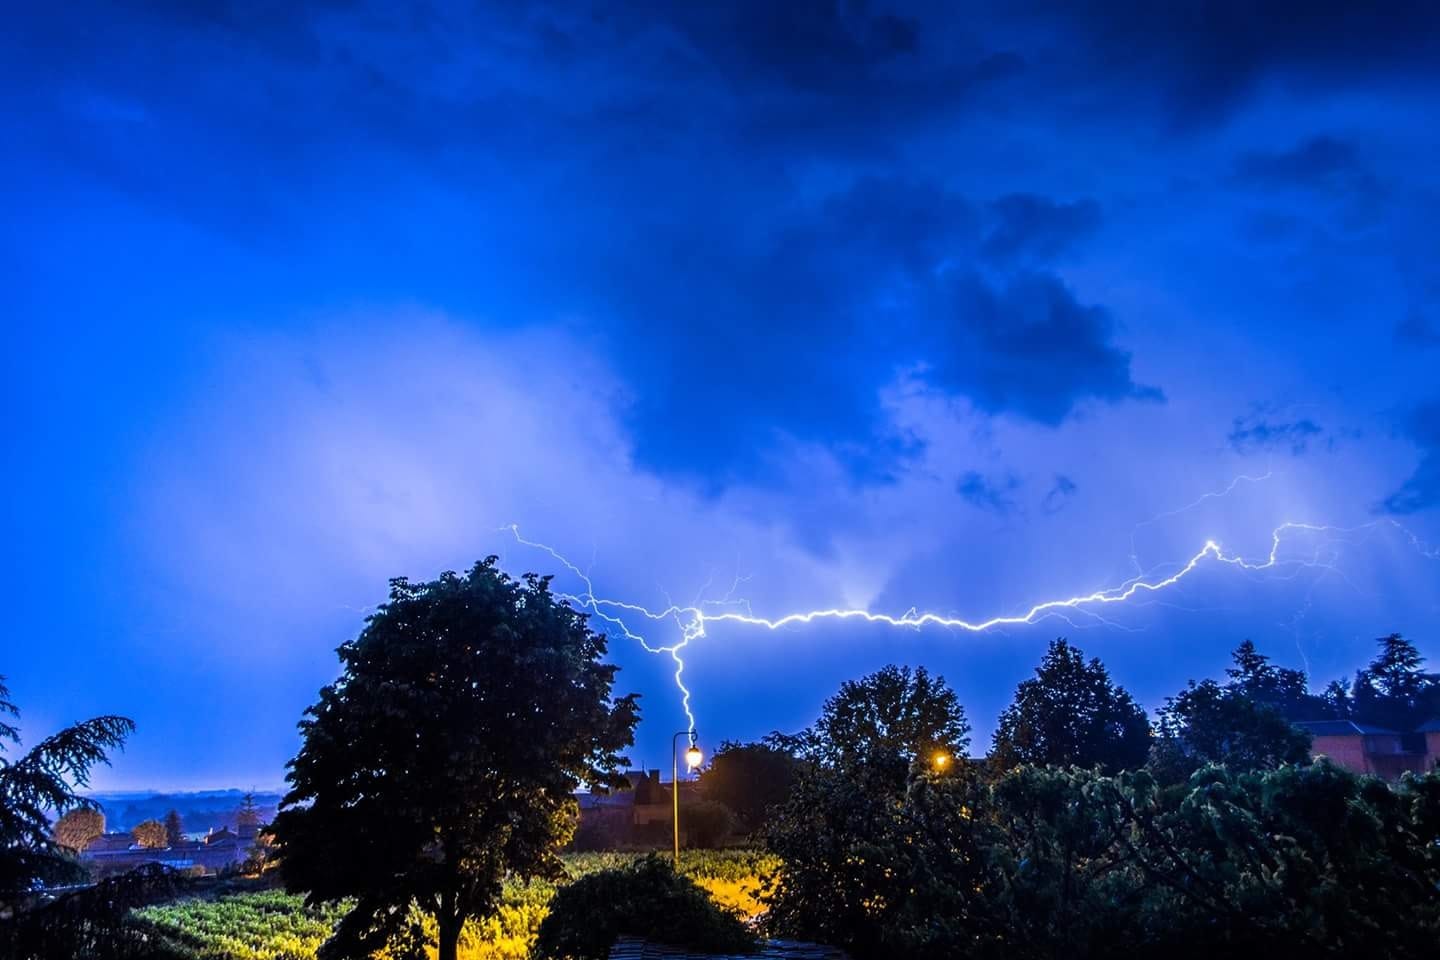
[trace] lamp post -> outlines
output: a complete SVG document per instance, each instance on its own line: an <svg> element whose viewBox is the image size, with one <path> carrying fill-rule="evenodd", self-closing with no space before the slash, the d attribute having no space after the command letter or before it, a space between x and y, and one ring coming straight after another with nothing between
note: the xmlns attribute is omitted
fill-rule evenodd
<svg viewBox="0 0 1440 960"><path fill-rule="evenodd" d="M678 739L683 736L688 736L691 742L685 753L687 767L692 770L699 766L703 758L703 754L695 743L696 732L692 729L678 732L672 737L672 799L673 803L672 818L674 841L674 869L679 872L679 840L680 836L678 815L679 805L678 750Z"/></svg>

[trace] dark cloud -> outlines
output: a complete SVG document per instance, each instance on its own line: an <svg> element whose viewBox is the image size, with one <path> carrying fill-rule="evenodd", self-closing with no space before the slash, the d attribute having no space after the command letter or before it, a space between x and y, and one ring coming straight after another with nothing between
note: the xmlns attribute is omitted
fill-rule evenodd
<svg viewBox="0 0 1440 960"><path fill-rule="evenodd" d="M1412 347L1429 348L1440 346L1440 327L1431 321L1418 309L1412 309L1395 327L1395 338L1400 344Z"/></svg>
<svg viewBox="0 0 1440 960"><path fill-rule="evenodd" d="M1078 491L1078 486L1068 475L1058 474L1054 477L1054 482L1042 501L1042 508L1045 513L1052 514L1060 511L1067 505L1069 501Z"/></svg>
<svg viewBox="0 0 1440 960"><path fill-rule="evenodd" d="M1237 452L1243 454L1287 448L1293 455L1299 456L1306 452L1311 442L1323 435L1325 430L1311 419L1305 418L1289 421L1273 421L1262 412L1235 418L1227 438L1228 445Z"/></svg>
<svg viewBox="0 0 1440 960"><path fill-rule="evenodd" d="M1101 219L1099 204L1089 199L1066 203L1029 193L1016 193L1001 198L991 203L991 212L996 222L984 240L983 252L992 259L1005 260L1026 256L1044 260L1052 259L1067 252L1098 229Z"/></svg>
<svg viewBox="0 0 1440 960"><path fill-rule="evenodd" d="M1378 508L1384 512L1394 514L1410 514L1440 505L1440 401L1433 401L1415 408L1403 419L1402 430L1420 451L1420 461L1411 475L1400 487L1382 501Z"/></svg>
<svg viewBox="0 0 1440 960"><path fill-rule="evenodd" d="M1342 0L1275 0L1261 4L1243 0L1181 0L1177 2L1140 4L1119 0L1043 0L1019 9L1048 15L1070 35L1078 81L1108 83L1118 95L1136 96L1136 91L1157 89L1174 125L1185 130L1216 122L1243 104L1264 81L1281 80L1291 86L1330 90L1366 87L1440 77L1440 6L1421 0L1365 5Z"/></svg>
<svg viewBox="0 0 1440 960"><path fill-rule="evenodd" d="M943 343L932 353L927 377L932 383L969 398L980 409L990 414L1010 413L1053 427L1072 415L1080 404L1093 400L1112 403L1128 400L1164 401L1159 389L1135 383L1130 374L1130 354L1113 343L1115 322L1103 306L1082 304L1057 276L1026 271L996 290L975 273L960 273L947 278L944 292L950 319Z"/></svg>
<svg viewBox="0 0 1440 960"><path fill-rule="evenodd" d="M1340 224L1349 230L1363 229L1377 223L1386 199L1386 190L1361 157L1357 148L1350 142L1323 135L1307 139L1286 150L1245 152L1236 160L1233 180L1238 184L1270 192L1292 189L1330 197L1338 206L1336 210Z"/></svg>
<svg viewBox="0 0 1440 960"><path fill-rule="evenodd" d="M1022 485L1020 479L1011 473L998 478L988 478L977 471L967 471L957 482L957 491L966 502L978 509L1007 517L1019 508L1013 495Z"/></svg>
<svg viewBox="0 0 1440 960"><path fill-rule="evenodd" d="M1326 136L1318 136L1303 142L1291 149L1276 152L1252 151L1244 154L1236 161L1236 177L1242 180L1270 185L1295 185L1311 187L1328 187L1340 179L1366 174L1355 147L1350 143Z"/></svg>

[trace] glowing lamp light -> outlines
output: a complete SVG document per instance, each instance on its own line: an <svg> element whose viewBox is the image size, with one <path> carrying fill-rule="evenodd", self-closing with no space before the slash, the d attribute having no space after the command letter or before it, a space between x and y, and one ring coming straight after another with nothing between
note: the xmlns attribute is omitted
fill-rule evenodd
<svg viewBox="0 0 1440 960"><path fill-rule="evenodd" d="M685 758L687 767L693 770L699 766L703 760L703 756L702 752L698 746L692 744L685 752Z"/></svg>
<svg viewBox="0 0 1440 960"><path fill-rule="evenodd" d="M951 759L946 753L938 752L934 755L933 764L937 771L943 771L948 765Z"/></svg>

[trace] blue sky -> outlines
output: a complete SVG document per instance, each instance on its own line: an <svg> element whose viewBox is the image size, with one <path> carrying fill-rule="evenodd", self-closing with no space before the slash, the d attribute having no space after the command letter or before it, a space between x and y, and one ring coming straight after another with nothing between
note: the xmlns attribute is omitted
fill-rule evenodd
<svg viewBox="0 0 1440 960"><path fill-rule="evenodd" d="M500 530L511 522L591 570L599 591L644 604L744 596L761 615L836 606L986 617L1168 571L1210 539L1260 559L1285 520L1359 528L1287 540L1284 564L1255 574L1211 562L1164 595L979 635L828 624L778 631L719 624L686 652L702 739L747 738L804 725L840 681L892 661L930 665L957 687L985 744L995 716L1054 635L1069 635L1152 708L1191 677L1214 674L1243 637L1322 684L1368 659L1372 638L1398 629L1439 658L1440 414L1440 176L1432 111L1440 78L1432 5L1212 4L1020 3L1013 6L837 3L423 5L210 3L35 6L0 41L1 278L10 292L4 360L7 624L0 662L35 734L94 711L129 713L141 728L101 787L275 785L296 745L295 724L392 575L427 577L497 552L514 572L555 566ZM616 640L623 686L645 694L635 760L661 766L670 733L684 725L666 660Z"/></svg>

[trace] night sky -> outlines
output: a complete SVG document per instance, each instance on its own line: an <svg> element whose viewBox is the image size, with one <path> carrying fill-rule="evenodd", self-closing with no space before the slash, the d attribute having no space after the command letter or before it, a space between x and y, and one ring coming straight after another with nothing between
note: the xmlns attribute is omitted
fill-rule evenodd
<svg viewBox="0 0 1440 960"><path fill-rule="evenodd" d="M822 607L933 611L977 620L1176 568L1213 536L1225 550L1263 561L1282 521L1354 527L1286 539L1277 565L1254 573L1208 560L1168 592L980 634L824 622L776 631L718 623L684 652L702 745L802 727L839 683L892 661L940 671L963 698L984 750L996 715L1055 635L1069 636L1151 709L1193 677L1217 675L1241 638L1324 684L1368 660L1375 636L1400 630L1440 663L1440 123L1440 7L1426 3L1056 3L896 5L810 2L384 5L297 3L30 4L12 11L0 39L0 280L4 287L4 621L0 658L31 739L81 715L120 711L140 730L97 787L275 786L299 743L294 726L393 575L427 578L497 552L512 573L560 568L501 529L512 522L590 571L598 593L649 605L743 598L763 616ZM670 734L685 726L667 658L615 639L621 687L644 693L634 761L668 767Z"/></svg>

